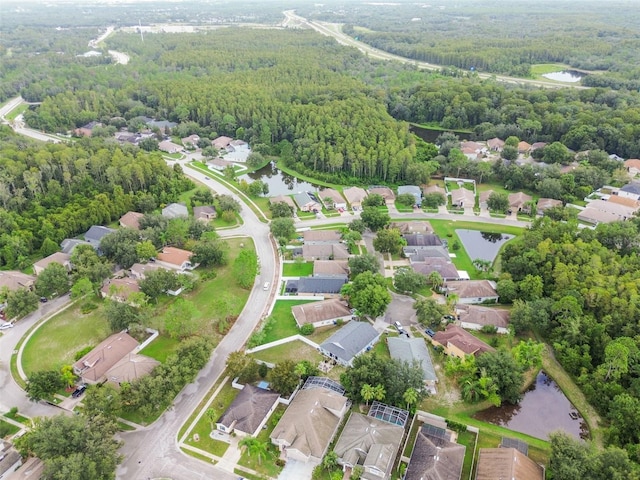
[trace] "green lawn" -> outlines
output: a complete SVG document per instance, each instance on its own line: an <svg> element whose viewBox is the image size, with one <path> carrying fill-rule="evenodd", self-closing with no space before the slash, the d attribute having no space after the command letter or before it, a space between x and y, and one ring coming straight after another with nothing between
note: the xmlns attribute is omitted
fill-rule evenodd
<svg viewBox="0 0 640 480"><path fill-rule="evenodd" d="M265 325L265 338L263 344L269 343L287 337L298 334L299 330L290 309L294 306L312 302L308 300L278 300L275 304L271 315L267 325Z"/></svg>
<svg viewBox="0 0 640 480"><path fill-rule="evenodd" d="M166 336L160 335L140 352L141 354L155 359L162 363L164 363L169 355L175 352L180 343L179 340L170 338Z"/></svg>
<svg viewBox="0 0 640 480"><path fill-rule="evenodd" d="M314 262L305 262L299 263L293 262L295 263L283 263L283 276L288 277L300 277L309 276L313 274L313 270Z"/></svg>
<svg viewBox="0 0 640 480"><path fill-rule="evenodd" d="M0 420L0 431L2 431L3 436L6 436L13 435L19 431L20 429L16 426L1 419Z"/></svg>
<svg viewBox="0 0 640 480"><path fill-rule="evenodd" d="M249 355L255 358L273 364L286 360L291 360L297 363L302 360L308 360L313 364L318 364L323 358L316 350L302 341L297 340L263 350Z"/></svg>
<svg viewBox="0 0 640 480"><path fill-rule="evenodd" d="M75 363L75 354L87 346L95 346L107 337L111 332L107 321L103 314L102 303L98 308L87 314L81 314L80 309L80 304L76 304L52 318L36 331L25 346L22 358L23 369L27 375L36 371L54 369L58 370L64 365Z"/></svg>
<svg viewBox="0 0 640 480"><path fill-rule="evenodd" d="M16 413L6 412L3 416L15 421L25 424L28 424L32 421L28 418L23 416L18 413Z"/></svg>
<svg viewBox="0 0 640 480"><path fill-rule="evenodd" d="M14 120L17 116L24 113L29 107L29 105L25 103L20 105L7 114L5 118L10 121Z"/></svg>
<svg viewBox="0 0 640 480"><path fill-rule="evenodd" d="M283 468L276 465L275 461L279 456L279 448L272 444L269 437L275 427L275 422L269 421L266 429L261 430L257 437L257 439L265 443L268 446L266 458L259 459L255 456L250 456L246 448L243 451L240 459L238 462L239 465L252 469L271 478L277 478ZM278 405L273 415L282 414L286 408L284 405Z"/></svg>

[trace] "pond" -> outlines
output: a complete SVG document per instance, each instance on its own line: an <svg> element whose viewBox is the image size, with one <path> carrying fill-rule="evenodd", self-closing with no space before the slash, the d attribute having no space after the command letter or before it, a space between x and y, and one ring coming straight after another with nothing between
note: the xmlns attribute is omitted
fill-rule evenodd
<svg viewBox="0 0 640 480"><path fill-rule="evenodd" d="M576 83L580 81L585 75L585 74L575 70L565 70L563 71L553 72L541 75L545 78L557 81L571 83Z"/></svg>
<svg viewBox="0 0 640 480"><path fill-rule="evenodd" d="M476 414L473 418L498 425L545 440L549 438L549 434L557 430L563 430L567 433L577 438L589 438L588 427L578 412L565 396L556 383L543 372L539 372L535 382L525 393L523 398L518 405L507 405L499 407L492 407Z"/></svg>
<svg viewBox="0 0 640 480"><path fill-rule="evenodd" d="M488 261L493 263L503 244L512 239L514 235L499 233L495 233L483 232L475 230L458 229L456 232L471 260L479 259Z"/></svg>
<svg viewBox="0 0 640 480"><path fill-rule="evenodd" d="M284 173L277 168L274 163L270 163L256 171L238 177L239 181L243 179L250 183L256 180L260 180L266 183L269 187L269 191L268 196L289 195L304 191L313 192L320 188L316 185L302 181L291 175Z"/></svg>
<svg viewBox="0 0 640 480"><path fill-rule="evenodd" d="M409 128L410 132L415 134L423 140L429 143L435 143L436 139L443 133L449 131L457 135L461 138L467 138L472 134L469 132L434 129L411 124Z"/></svg>

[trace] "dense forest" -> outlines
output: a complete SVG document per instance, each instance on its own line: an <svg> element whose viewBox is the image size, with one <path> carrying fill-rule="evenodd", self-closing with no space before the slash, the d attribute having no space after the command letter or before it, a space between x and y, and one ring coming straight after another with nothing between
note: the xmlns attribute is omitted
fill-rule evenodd
<svg viewBox="0 0 640 480"><path fill-rule="evenodd" d="M640 337L640 259L638 249L640 219L600 225L595 229L579 229L577 223L559 223L546 219L537 220L518 242L507 244L502 255L502 276L498 286L503 294L515 286L520 293L512 311L511 319L518 333L532 328L553 344L556 357L568 372L572 374L590 401L609 422L606 437L611 444L625 448L634 462L640 462Z"/></svg>
<svg viewBox="0 0 640 480"><path fill-rule="evenodd" d="M31 263L29 256L40 249L49 250L64 239L83 233L92 225L103 225L117 219L129 210L149 212L161 205L177 200L180 193L192 187L192 182L184 176L180 168L170 169L159 154L150 154L136 148L126 152L116 144L106 142L101 139L85 139L69 145L32 143L16 135L7 127L0 127L0 134L0 264L2 268L24 268Z"/></svg>

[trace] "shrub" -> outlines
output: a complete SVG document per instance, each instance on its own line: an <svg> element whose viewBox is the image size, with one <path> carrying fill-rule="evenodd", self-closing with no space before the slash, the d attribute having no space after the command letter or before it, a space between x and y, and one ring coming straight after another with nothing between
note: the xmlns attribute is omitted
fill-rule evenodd
<svg viewBox="0 0 640 480"><path fill-rule="evenodd" d="M266 364L262 363L259 365L258 372L258 373L261 378L265 378L267 376L269 369Z"/></svg>
<svg viewBox="0 0 640 480"><path fill-rule="evenodd" d="M77 352L76 353L74 357L75 360L77 361L92 350L94 348L93 346L89 346Z"/></svg>
<svg viewBox="0 0 640 480"><path fill-rule="evenodd" d="M300 333L304 335L310 335L314 333L315 329L315 327L311 324L305 324L301 327L300 328Z"/></svg>
<svg viewBox="0 0 640 480"><path fill-rule="evenodd" d="M82 314L86 314L89 313L97 308L96 304L92 302L84 302L81 306L80 310Z"/></svg>
<svg viewBox="0 0 640 480"><path fill-rule="evenodd" d="M446 423L449 429L459 433L463 433L463 432L467 431L467 426L461 423L448 419L446 419Z"/></svg>
<svg viewBox="0 0 640 480"><path fill-rule="evenodd" d="M481 329L480 331L483 333L488 334L496 334L497 332L497 327L493 325L484 325Z"/></svg>

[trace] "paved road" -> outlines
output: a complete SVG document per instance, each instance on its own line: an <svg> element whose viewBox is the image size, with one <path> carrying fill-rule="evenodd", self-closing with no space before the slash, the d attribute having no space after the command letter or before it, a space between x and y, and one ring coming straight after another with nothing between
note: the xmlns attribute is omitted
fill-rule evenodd
<svg viewBox="0 0 640 480"><path fill-rule="evenodd" d="M0 338L0 412L5 412L16 406L22 414L30 417L55 415L62 412L59 408L29 401L24 392L15 382L11 376L10 367L11 357L20 339L24 336L28 329L44 317L58 310L70 301L69 296L65 295L40 305L37 311L18 321L13 328L2 331Z"/></svg>
<svg viewBox="0 0 640 480"><path fill-rule="evenodd" d="M177 435L180 428L223 372L228 354L241 348L263 316L265 308L269 304L271 293L263 291L262 286L266 281L270 281L273 288L277 285L276 253L269 238L269 227L258 219L254 213L242 203L241 217L244 223L240 228L219 231L222 236L244 234L253 238L260 261L261 271L244 309L233 327L216 348L210 360L193 383L189 384L176 398L174 409L168 411L154 424L140 431L122 433L119 437L126 442L120 452L126 457L117 470L117 477L124 480L166 477L176 480L206 479L235 480L238 476L188 456L180 451L177 446ZM217 193L237 196L226 187L189 168L185 168L185 173L195 179L211 186Z"/></svg>
<svg viewBox="0 0 640 480"><path fill-rule="evenodd" d="M334 37L339 44L355 47L363 53L372 58L384 60L392 60L407 64L411 64L421 69L438 71L447 67L445 66L423 62L393 54L380 50L362 42L358 41L342 32L342 24L312 21L295 14L293 10L284 11L285 19L282 24L285 26L299 26L313 29L324 35ZM505 83L532 85L547 88L564 88L568 87L572 88L585 89L590 88L580 85L559 83L548 81L528 79L485 73L477 73L478 77L484 79L494 78L496 80Z"/></svg>

